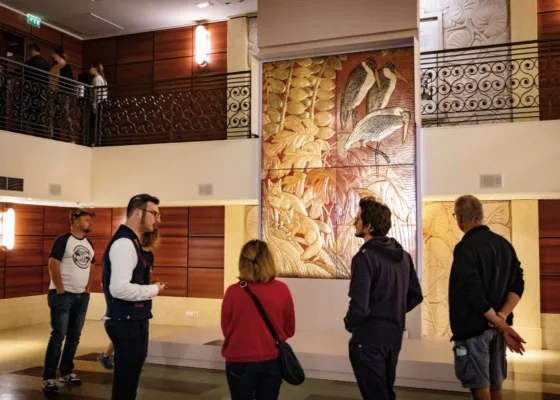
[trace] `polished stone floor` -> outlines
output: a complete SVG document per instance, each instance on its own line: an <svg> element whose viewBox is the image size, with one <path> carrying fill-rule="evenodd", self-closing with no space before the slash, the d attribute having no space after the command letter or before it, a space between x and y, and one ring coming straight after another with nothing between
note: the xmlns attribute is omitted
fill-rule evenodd
<svg viewBox="0 0 560 400"><path fill-rule="evenodd" d="M76 388L61 388L59 393L47 396L40 391L43 358L49 331L48 326L44 325L0 331L0 400L17 399L106 399L110 398L111 374L103 369L95 359L96 354L103 348L107 340L100 329L88 321L82 339L76 362L76 373L82 378L83 386ZM224 372L186 368L154 365L146 365L140 382L139 399L173 400L178 399L229 399ZM513 359L516 373L511 373L504 392L504 399L534 400L545 399L560 399L560 354L547 351L547 356L529 357L521 360ZM283 385L280 399L299 400L347 400L360 398L357 386L353 383L309 379L301 386L295 387ZM397 398L405 400L414 399L424 400L469 399L468 394L401 388L397 388ZM152 337L168 333L171 328L153 326L151 330Z"/></svg>

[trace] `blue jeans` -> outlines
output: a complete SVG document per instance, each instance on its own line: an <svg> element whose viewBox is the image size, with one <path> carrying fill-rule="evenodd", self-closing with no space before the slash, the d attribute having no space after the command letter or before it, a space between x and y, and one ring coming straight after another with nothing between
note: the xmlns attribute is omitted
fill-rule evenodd
<svg viewBox="0 0 560 400"><path fill-rule="evenodd" d="M232 400L278 400L282 380L282 367L279 359L269 361L242 363L234 363L230 362L226 363L226 374Z"/></svg>
<svg viewBox="0 0 560 400"><path fill-rule="evenodd" d="M62 294L56 294L56 290L50 290L48 294L48 304L50 308L52 330L45 357L45 365L43 375L44 380L56 378L56 372L60 360L60 372L61 376L71 374L74 368L73 360L78 347L82 329L85 323L85 319L90 297L89 293L75 294L66 292ZM66 339L61 360L62 343Z"/></svg>

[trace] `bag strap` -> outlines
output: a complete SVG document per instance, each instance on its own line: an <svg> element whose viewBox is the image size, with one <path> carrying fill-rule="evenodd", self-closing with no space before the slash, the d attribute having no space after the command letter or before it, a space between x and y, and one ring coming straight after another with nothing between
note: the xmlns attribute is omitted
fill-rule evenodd
<svg viewBox="0 0 560 400"><path fill-rule="evenodd" d="M251 290L250 290L246 281L240 281L240 285L244 290L246 292L250 295L262 318L269 331L275 340L276 344L279 344L279 339L277 334L262 305L260 301Z"/></svg>

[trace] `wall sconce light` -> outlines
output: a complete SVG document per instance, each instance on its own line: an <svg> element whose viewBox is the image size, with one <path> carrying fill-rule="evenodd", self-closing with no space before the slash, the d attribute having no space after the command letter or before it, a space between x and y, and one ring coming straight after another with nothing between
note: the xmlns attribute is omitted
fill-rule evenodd
<svg viewBox="0 0 560 400"><path fill-rule="evenodd" d="M10 208L3 212L2 219L2 247L8 250L13 250L15 243L15 211L11 208Z"/></svg>
<svg viewBox="0 0 560 400"><path fill-rule="evenodd" d="M206 65L208 61L208 57L210 50L210 42L209 33L205 26L200 25L196 27L195 34L195 59L196 63L202 66Z"/></svg>

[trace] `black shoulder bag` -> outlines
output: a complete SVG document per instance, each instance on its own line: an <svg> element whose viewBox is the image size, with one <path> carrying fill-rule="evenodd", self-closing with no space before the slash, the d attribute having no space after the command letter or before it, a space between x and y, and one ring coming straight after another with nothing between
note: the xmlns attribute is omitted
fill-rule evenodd
<svg viewBox="0 0 560 400"><path fill-rule="evenodd" d="M246 281L240 281L240 285L251 297L261 316L277 345L279 350L279 358L281 363L283 379L288 383L294 385L299 385L303 383L305 379L305 374L303 369L291 347L287 342L281 342L273 326L265 312L259 300L252 292L249 288Z"/></svg>

